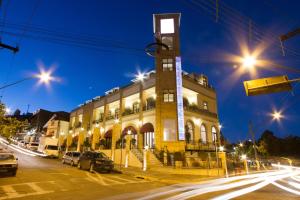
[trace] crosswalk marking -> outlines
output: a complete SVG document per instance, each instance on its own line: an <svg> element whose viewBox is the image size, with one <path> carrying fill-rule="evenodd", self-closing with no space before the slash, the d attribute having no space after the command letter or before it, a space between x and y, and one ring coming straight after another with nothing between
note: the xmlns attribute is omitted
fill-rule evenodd
<svg viewBox="0 0 300 200"><path fill-rule="evenodd" d="M0 187L4 194L4 196L0 195L0 200L16 198L24 197L29 196L45 194L55 192L51 190L45 190L38 186L37 184L40 183L51 183L54 181L49 181L51 182L35 182L23 183L8 185L4 185L0 186ZM31 188L34 192L22 193L18 193L14 188L14 186L27 186Z"/></svg>
<svg viewBox="0 0 300 200"><path fill-rule="evenodd" d="M18 194L15 189L12 189L14 188L10 185L6 185L8 186L3 186L1 187L3 191L8 197L13 198L18 195Z"/></svg>
<svg viewBox="0 0 300 200"><path fill-rule="evenodd" d="M104 176L96 172L95 174L92 174L88 172L86 172L87 177L86 180L93 182L95 182L101 185L107 186L110 185L118 185L134 183L141 183L148 182L150 181L142 180L132 179L132 177L126 177L128 178L117 176Z"/></svg>

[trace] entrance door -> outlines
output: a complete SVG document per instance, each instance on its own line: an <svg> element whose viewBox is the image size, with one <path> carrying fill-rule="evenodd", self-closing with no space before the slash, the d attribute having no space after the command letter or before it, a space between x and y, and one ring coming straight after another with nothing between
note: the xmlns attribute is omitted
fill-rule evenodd
<svg viewBox="0 0 300 200"><path fill-rule="evenodd" d="M155 146L155 141L154 143L155 139L154 136L154 132L145 132L144 135L144 149L147 145L149 148L154 148Z"/></svg>

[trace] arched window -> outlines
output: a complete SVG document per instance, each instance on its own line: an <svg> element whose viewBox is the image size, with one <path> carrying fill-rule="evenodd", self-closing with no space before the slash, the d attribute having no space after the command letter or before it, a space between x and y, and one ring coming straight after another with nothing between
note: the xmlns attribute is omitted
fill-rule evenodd
<svg viewBox="0 0 300 200"><path fill-rule="evenodd" d="M187 121L186 124L185 129L186 127L186 138L187 142L190 142L194 140L194 125L192 121Z"/></svg>
<svg viewBox="0 0 300 200"><path fill-rule="evenodd" d="M200 134L202 143L204 143L204 145L207 141L206 132L206 128L204 124L202 124L200 130Z"/></svg>
<svg viewBox="0 0 300 200"><path fill-rule="evenodd" d="M215 127L213 125L212 127L212 131L211 129L212 133L212 140L213 142L217 141L217 131Z"/></svg>

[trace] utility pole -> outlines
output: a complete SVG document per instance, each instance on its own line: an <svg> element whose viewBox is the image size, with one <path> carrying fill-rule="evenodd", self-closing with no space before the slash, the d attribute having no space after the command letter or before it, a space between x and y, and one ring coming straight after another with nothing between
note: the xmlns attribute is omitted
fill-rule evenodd
<svg viewBox="0 0 300 200"><path fill-rule="evenodd" d="M259 163L257 151L256 147L255 136L253 130L252 122L250 120L249 125L249 131L252 137L252 141L255 155L255 159L257 166L257 170L261 169L260 168L260 164Z"/></svg>
<svg viewBox="0 0 300 200"><path fill-rule="evenodd" d="M30 103L29 105L28 103L27 108L26 114L30 113L29 112Z"/></svg>
<svg viewBox="0 0 300 200"><path fill-rule="evenodd" d="M19 51L19 47L18 46L14 47L11 46L3 43L1 41L0 43L0 47L10 50L14 53L17 53Z"/></svg>

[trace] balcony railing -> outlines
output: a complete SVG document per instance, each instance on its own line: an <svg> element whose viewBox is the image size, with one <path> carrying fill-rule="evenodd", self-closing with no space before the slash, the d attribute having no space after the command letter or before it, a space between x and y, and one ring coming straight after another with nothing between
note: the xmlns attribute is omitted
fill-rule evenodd
<svg viewBox="0 0 300 200"><path fill-rule="evenodd" d="M200 150L207 151L214 151L215 149L215 145L214 143L206 142L207 143L199 142L192 141L189 143L187 143L185 148L186 150L197 151L202 151Z"/></svg>
<svg viewBox="0 0 300 200"><path fill-rule="evenodd" d="M111 120L116 118L113 116L108 116L107 115L106 120Z"/></svg>
<svg viewBox="0 0 300 200"><path fill-rule="evenodd" d="M126 108L122 114L122 116L125 116L138 113L139 111L139 109L134 110Z"/></svg>
<svg viewBox="0 0 300 200"><path fill-rule="evenodd" d="M143 111L146 111L155 109L155 103L153 104L143 106Z"/></svg>
<svg viewBox="0 0 300 200"><path fill-rule="evenodd" d="M103 122L103 118L99 118L101 119L93 120L93 122L91 123L96 124L102 122Z"/></svg>
<svg viewBox="0 0 300 200"><path fill-rule="evenodd" d="M186 106L185 105L184 110L191 112L194 112L199 114L204 115L215 118L218 118L218 115L215 113L213 113L208 110L199 108L198 106L194 105L188 105L190 106Z"/></svg>

